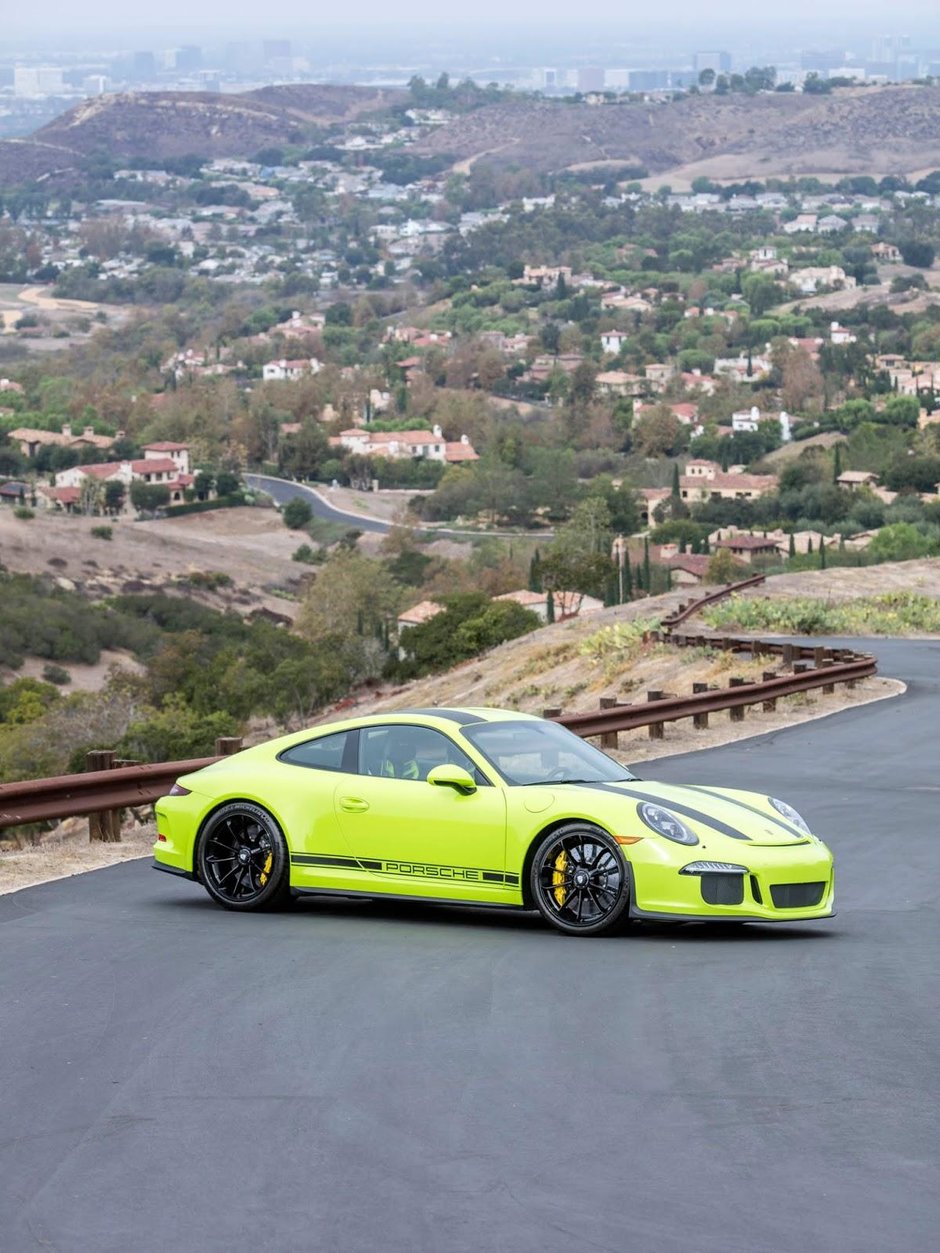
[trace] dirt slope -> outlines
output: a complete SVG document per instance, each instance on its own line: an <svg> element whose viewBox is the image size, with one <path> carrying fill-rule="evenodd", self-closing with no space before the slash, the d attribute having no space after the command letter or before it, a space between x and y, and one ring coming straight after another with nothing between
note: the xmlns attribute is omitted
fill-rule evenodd
<svg viewBox="0 0 940 1253"><path fill-rule="evenodd" d="M814 172L910 173L940 165L940 88L891 87L844 90L829 96L775 93L753 97L693 95L669 104L630 103L608 106L525 100L495 105L458 118L425 139L423 150L453 154L458 161L553 170L594 163L641 164L656 174L679 170L726 178Z"/></svg>

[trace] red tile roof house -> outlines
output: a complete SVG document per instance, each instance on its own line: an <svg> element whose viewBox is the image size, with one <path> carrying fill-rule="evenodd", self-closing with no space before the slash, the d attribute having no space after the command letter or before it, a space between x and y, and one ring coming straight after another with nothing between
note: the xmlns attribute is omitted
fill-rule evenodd
<svg viewBox="0 0 940 1253"><path fill-rule="evenodd" d="M165 485L170 489L171 503L183 502L185 489L193 485L194 477L189 471L189 445L166 441L145 446L145 458L74 466L55 474L55 488L80 488L83 481L90 476L102 482L119 481L129 486L134 481Z"/></svg>
<svg viewBox="0 0 940 1253"><path fill-rule="evenodd" d="M672 582L675 587L699 585L706 580L710 556L703 554L695 554L683 553L674 555L665 560L664 564L668 566L672 572Z"/></svg>
<svg viewBox="0 0 940 1253"><path fill-rule="evenodd" d="M746 563L751 564L755 558L772 557L778 557L778 551L776 542L773 538L748 535L741 535L716 541L715 547L729 550L734 557Z"/></svg>

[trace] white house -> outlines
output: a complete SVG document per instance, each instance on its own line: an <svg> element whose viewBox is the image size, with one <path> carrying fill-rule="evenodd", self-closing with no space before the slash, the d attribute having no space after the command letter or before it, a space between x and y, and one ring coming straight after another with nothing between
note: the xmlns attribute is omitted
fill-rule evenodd
<svg viewBox="0 0 940 1253"><path fill-rule="evenodd" d="M315 358L293 360L283 359L275 360L264 364L262 368L262 375L263 381L295 381L307 375L317 374L321 368L321 362Z"/></svg>
<svg viewBox="0 0 940 1253"><path fill-rule="evenodd" d="M606 354L618 355L626 342L628 337L626 333L619 331L612 330L603 332L602 331L600 336L602 349Z"/></svg>

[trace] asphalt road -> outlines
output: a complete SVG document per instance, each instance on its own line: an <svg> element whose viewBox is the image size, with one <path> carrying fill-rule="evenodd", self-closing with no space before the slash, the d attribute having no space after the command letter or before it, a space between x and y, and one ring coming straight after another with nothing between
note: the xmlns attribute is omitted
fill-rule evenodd
<svg viewBox="0 0 940 1253"><path fill-rule="evenodd" d="M250 487L268 493L277 504L283 505L293 498L300 497L309 503L315 516L330 521L363 531L388 535L394 526L391 522L361 514L340 509L330 502L324 490L306 484L258 474L247 474L243 477ZM506 538L510 539L530 536L547 541L555 534L550 528L532 532L518 531L472 531L434 526L425 528L415 528L416 533L429 538L455 538L459 539Z"/></svg>
<svg viewBox="0 0 940 1253"><path fill-rule="evenodd" d="M307 902L287 916L233 916L214 908L200 888L132 863L0 898L0 1249L84 1253L319 1251L751 1253L915 1253L936 1249L940 1227L940 1020L939 643L875 643L885 672L908 680L907 695L736 745L648 764L649 777L763 788L791 799L829 837L837 857L838 918L809 928L646 926L621 939L577 940L555 935L530 917L387 904Z"/></svg>

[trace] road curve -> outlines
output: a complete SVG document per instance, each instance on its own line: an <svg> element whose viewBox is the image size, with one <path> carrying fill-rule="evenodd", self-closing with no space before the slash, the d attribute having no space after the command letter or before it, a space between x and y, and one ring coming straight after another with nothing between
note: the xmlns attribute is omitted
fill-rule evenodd
<svg viewBox="0 0 940 1253"><path fill-rule="evenodd" d="M837 853L838 918L811 928L638 927L624 939L573 940L550 933L533 918L431 907L310 902L283 916L235 916L217 910L199 888L133 862L0 898L0 1033L5 1080L0 1090L0 1240L4 1253L294 1252L560 1253L570 1250L666 1253L919 1253L935 1249L940 1213L937 1107L940 976L937 727L940 723L940 642L875 642L883 672L907 680L906 695L740 743L643 767L654 778L742 785L783 794L812 817Z"/></svg>
<svg viewBox="0 0 940 1253"><path fill-rule="evenodd" d="M298 496L309 503L315 516L366 532L388 534L396 524L355 511L343 510L334 505L323 490L308 484L264 475L248 473L243 477L251 489L267 492L279 506ZM549 542L555 533L549 529L529 532L523 531L473 531L433 526L424 528L412 528L415 532L427 538L466 539L506 538L511 539L534 538Z"/></svg>

